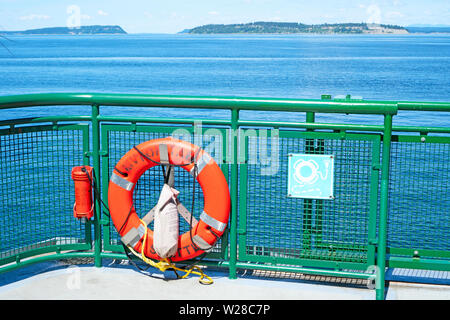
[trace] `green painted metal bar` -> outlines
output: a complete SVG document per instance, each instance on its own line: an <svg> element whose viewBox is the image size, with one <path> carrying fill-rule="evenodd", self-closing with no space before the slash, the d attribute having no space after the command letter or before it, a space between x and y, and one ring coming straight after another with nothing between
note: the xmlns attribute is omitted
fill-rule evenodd
<svg viewBox="0 0 450 320"><path fill-rule="evenodd" d="M299 112L304 112L308 111L315 112L334 113L369 114L397 114L397 104L393 102L377 101L345 100L325 100L313 99L306 100L274 98L220 97L188 96L167 96L155 95L121 94L79 93L51 93L49 94L35 94L8 96L0 97L0 109L39 106L76 105L91 105L95 104L107 106L161 107L180 108L218 109L237 110L282 111Z"/></svg>
<svg viewBox="0 0 450 320"><path fill-rule="evenodd" d="M322 130L337 130L335 131L347 130L375 132L384 132L384 125L371 125L357 124L359 125L347 124L319 123L317 122L312 123L306 122L307 123L299 122L278 122L270 121L248 120L239 120L239 126L257 127L296 128L300 128ZM418 126L393 126L392 131L399 132L418 132L441 133L450 133L450 127L440 127Z"/></svg>
<svg viewBox="0 0 450 320"><path fill-rule="evenodd" d="M299 128L325 130L352 130L359 131L384 132L384 125L367 125L361 124L355 125L351 124L315 123L270 121L248 120L238 120L238 126L261 127L270 127ZM211 125L230 126L232 121L225 119L221 120L209 119L170 118L144 117L105 116L104 116L99 114L98 120L102 122L128 122L155 123L188 124L192 124L196 122L201 121L203 125ZM92 116L54 116L38 117L3 120L0 121L1 126L35 123L58 122L81 121L90 121ZM393 126L393 132L417 132L440 133L450 133L450 127L411 126Z"/></svg>
<svg viewBox="0 0 450 320"><path fill-rule="evenodd" d="M229 129L224 129L225 133L221 135L223 140L222 147L222 162L220 165L222 171L226 179L228 185L230 185L230 169L229 164L227 161L228 147L227 140L228 142L227 135L229 133ZM222 237L221 244L222 242L221 249L221 259L228 259L229 251L229 245L228 247L229 239L230 227L228 224Z"/></svg>
<svg viewBox="0 0 450 320"><path fill-rule="evenodd" d="M431 270L435 270L450 271L450 260L434 259L418 258L398 257L389 257L388 262L388 266L391 268L407 268Z"/></svg>
<svg viewBox="0 0 450 320"><path fill-rule="evenodd" d="M99 115L98 120L104 122L128 122L139 123L137 122L146 123L155 123L186 124L193 124L201 121L202 125L209 125L228 126L232 125L230 120L197 119L175 118L167 118L145 117L131 117L109 116L105 116Z"/></svg>
<svg viewBox="0 0 450 320"><path fill-rule="evenodd" d="M398 108L398 110L420 111L428 111L449 112L450 110L450 103L446 102L411 102L403 101L401 102L397 102Z"/></svg>
<svg viewBox="0 0 450 320"><path fill-rule="evenodd" d="M100 111L100 107L96 104L92 104L92 143L93 151L92 149L93 165L94 171L96 174L96 178L94 181L94 185L99 187L100 183L99 179L100 169L100 124L98 118ZM94 196L94 202L95 206L94 211L94 239L95 261L95 267L102 267L101 253L102 247L101 224L101 206L100 199Z"/></svg>
<svg viewBox="0 0 450 320"><path fill-rule="evenodd" d="M1 259L2 265L6 265L10 263L14 262L18 263L23 260L27 260L37 256L46 255L53 252L59 252L71 250L87 251L91 250L90 244L82 243L75 243L77 244L47 245L42 247L25 250L27 248L20 248L16 249L21 253L11 254L11 255ZM3 267L1 265L0 269Z"/></svg>
<svg viewBox="0 0 450 320"><path fill-rule="evenodd" d="M389 247L388 250L388 254L393 255L401 255L408 256L412 258L444 258L449 259L449 264L450 262L450 251L438 250L423 249L411 248L405 249L407 248L397 248Z"/></svg>
<svg viewBox="0 0 450 320"><path fill-rule="evenodd" d="M311 199L303 199L303 224L302 222L303 229L302 231L303 233L302 243L303 241L302 249L311 251L312 233L313 233L312 228L313 201L312 199ZM305 148L304 153L309 154L314 153L314 147L315 139L305 139ZM315 123L315 112L306 112L306 123ZM313 129L305 129L308 131L313 131Z"/></svg>
<svg viewBox="0 0 450 320"><path fill-rule="evenodd" d="M376 280L376 298L381 301L385 296L385 272L386 262L387 240L387 226L389 187L389 176L390 164L391 146L392 124L392 115L385 115L384 125L385 129L383 136L382 157L381 187L380 192L380 206L379 223L377 261L378 273Z"/></svg>
<svg viewBox="0 0 450 320"><path fill-rule="evenodd" d="M108 148L109 144L108 130L108 125L102 124L101 128L100 140L102 153L101 168L101 173L100 175L102 188L101 189L101 195L103 202L107 202L108 196L109 172L109 152ZM109 215L109 211L107 217L103 218L104 211L102 214L102 226L105 226L102 228L103 240L103 246L104 250L108 250L111 243L110 229L111 227ZM103 210L108 209L102 206ZM102 116L98 116L97 119L98 119Z"/></svg>
<svg viewBox="0 0 450 320"><path fill-rule="evenodd" d="M377 239L377 218L378 212L379 194L379 190L380 176L379 171L382 166L380 162L381 144L381 137L377 134L377 140L373 141L372 152L370 182L369 193L370 191L370 206L369 210L368 233L368 249L367 254L368 262L371 266L375 264L376 251Z"/></svg>
<svg viewBox="0 0 450 320"><path fill-rule="evenodd" d="M324 200L319 199L315 199L315 221L312 230L315 236L315 240L321 247L323 244L323 233L324 211ZM316 154L325 154L325 140L323 139L317 139L317 147L315 151Z"/></svg>
<svg viewBox="0 0 450 320"><path fill-rule="evenodd" d="M239 159L239 214L238 218L239 222L239 227L237 231L238 235L238 248L240 260L247 259L247 238L246 234L247 228L247 203L248 181L248 153L249 137L244 135L240 129L239 134L240 134L239 141L240 145L239 152L240 150Z"/></svg>
<svg viewBox="0 0 450 320"><path fill-rule="evenodd" d="M264 264L256 264L241 262L237 262L235 266L239 269L247 269L262 270L282 272L292 272L309 274L316 275L329 276L342 277L346 277L358 279L372 279L373 275L368 273L354 272L332 270L324 269L317 269L301 267L287 266L280 266ZM219 263L219 266L229 267L230 263L231 262L225 261Z"/></svg>
<svg viewBox="0 0 450 320"><path fill-rule="evenodd" d="M90 135L89 128L88 124L85 124L85 129L83 133L83 165L88 166L90 165L90 156L89 158L90 150ZM89 245L91 250L92 248L92 220L90 219L86 221L85 230L85 235L86 241Z"/></svg>
<svg viewBox="0 0 450 320"><path fill-rule="evenodd" d="M232 110L231 121L231 143L232 152L231 175L231 203L230 236L230 253L229 276L230 279L236 279L237 277L236 262L237 264L237 230L238 208L238 162L238 130L239 110Z"/></svg>
<svg viewBox="0 0 450 320"><path fill-rule="evenodd" d="M25 260L21 260L17 263L13 263L0 267L0 274L3 273L15 270L16 269L24 267L38 263L43 262L55 260L66 259L86 257L93 257L95 253L87 251L79 252L57 253L48 255L36 256L32 258Z"/></svg>
<svg viewBox="0 0 450 320"><path fill-rule="evenodd" d="M450 133L450 127L442 127L414 126L393 126L392 131L395 132L418 132L437 133Z"/></svg>
<svg viewBox="0 0 450 320"><path fill-rule="evenodd" d="M112 252L108 252L102 251L101 254L102 259L114 259L123 260L127 260L130 258L124 253ZM121 245L120 247L123 249L123 248Z"/></svg>
<svg viewBox="0 0 450 320"><path fill-rule="evenodd" d="M15 119L1 120L0 122L0 126L7 125L29 124L32 123L42 123L49 122L53 123L58 122L83 121L89 121L91 120L91 116L47 116L43 117L31 117L27 118Z"/></svg>
<svg viewBox="0 0 450 320"><path fill-rule="evenodd" d="M345 269L352 270L366 270L368 267L366 262L357 262L345 261L345 258L333 260L331 255L323 259L313 257L309 254L315 251L307 250L302 250L301 257L297 258L293 257L282 257L270 256L271 248L265 247L259 247L259 256L253 253L243 257L239 256L239 260L243 260L246 259L246 262L253 263L258 263L282 266L293 265L311 268L323 268L337 270L341 270ZM355 250L354 246L350 245L346 247L336 248L336 250ZM314 243L314 250L319 247ZM299 244L301 240L299 239Z"/></svg>
<svg viewBox="0 0 450 320"><path fill-rule="evenodd" d="M320 123L314 122L292 122L270 121L248 120L240 120L239 123L240 126L257 127L264 127L287 128L303 128L309 131L316 129L331 130L349 130L368 131L383 132L383 125L363 125L341 124Z"/></svg>

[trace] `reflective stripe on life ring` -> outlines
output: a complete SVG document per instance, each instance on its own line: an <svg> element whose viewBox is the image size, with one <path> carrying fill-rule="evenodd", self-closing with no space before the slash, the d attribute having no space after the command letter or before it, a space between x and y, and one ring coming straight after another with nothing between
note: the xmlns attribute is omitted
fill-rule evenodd
<svg viewBox="0 0 450 320"><path fill-rule="evenodd" d="M116 165L110 180L108 194L108 201L111 219L123 240L124 236L136 252L141 252L144 232L147 232L144 255L150 259L161 260L153 248L153 231L149 228L145 228L138 216L133 205L133 192L137 181L145 171L157 165L155 162L160 162L159 144L167 145L170 164L175 165L187 164L181 167L193 174L194 165L192 159L196 157L197 169L197 180L203 192L204 200L204 207L199 221L192 229L192 242L189 230L178 237L178 252L170 258L172 262L187 260L197 257L211 247L224 232L228 222L230 210L230 198L229 189L225 178L220 168L211 156L197 146L187 142L169 137L169 138L150 140L135 147L149 159L143 156L134 148L127 152Z"/></svg>

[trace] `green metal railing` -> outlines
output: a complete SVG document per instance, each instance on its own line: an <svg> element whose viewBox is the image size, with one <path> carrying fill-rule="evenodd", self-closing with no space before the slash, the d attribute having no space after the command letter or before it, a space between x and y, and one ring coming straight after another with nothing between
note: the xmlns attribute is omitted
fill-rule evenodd
<svg viewBox="0 0 450 320"><path fill-rule="evenodd" d="M119 237L102 202L107 203L109 178L116 163L133 146L148 140L180 133L202 147L214 144L212 156L220 166L230 186L231 214L227 230L217 246L201 263L228 268L230 278L237 278L237 269L257 269L376 280L376 299L383 299L385 295L385 269L391 267L450 271L450 127L408 126L393 126L392 121L399 111L423 111L450 112L450 103L439 103L355 100L350 97L341 100L325 96L318 100L247 98L57 93L0 97L0 110L36 106L56 108L72 105L91 106L91 115L37 117L0 121L1 179L0 273L41 261L78 257L93 257L96 266L101 266L104 258L126 259ZM335 199L330 200L287 198L287 161L289 153L331 154L335 156ZM81 164L94 166L95 180L102 199L95 197L95 218L83 224L72 217L74 193L70 172L72 167ZM117 116L101 115L99 106L117 106L228 110L229 118L207 119ZM139 215L144 215L157 200L162 183L160 172L151 168L139 180L134 193L134 204ZM385 120L380 124L357 124L316 123L315 115L319 113L362 114L380 115ZM306 112L306 122L241 120L240 111ZM192 194L192 178L186 171L176 171L176 186L183 202L190 203ZM203 205L201 191L198 187L194 215L198 217ZM267 154L274 155L278 161L274 171L267 173L271 161Z"/></svg>

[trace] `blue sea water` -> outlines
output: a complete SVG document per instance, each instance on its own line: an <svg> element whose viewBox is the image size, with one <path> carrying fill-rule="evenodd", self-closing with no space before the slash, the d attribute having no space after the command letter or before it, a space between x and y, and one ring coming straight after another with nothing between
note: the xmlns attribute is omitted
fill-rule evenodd
<svg viewBox="0 0 450 320"><path fill-rule="evenodd" d="M181 95L273 97L300 98L319 98L321 94L361 96L365 99L425 101L450 101L450 35L444 35L261 35L176 35L23 36L9 36L1 41L8 50L0 46L0 95L48 92L107 92ZM416 124L416 120L426 125L445 126L450 124L450 116L436 113L409 113L395 119L395 124ZM25 110L1 111L1 119L57 113L67 113L67 109L29 108ZM364 116L353 116L319 115L316 121L323 121L379 123L380 119ZM138 114L143 116L155 113L146 109L115 109L102 108L103 112L108 114ZM285 119L286 114L243 113L243 117L262 119ZM191 114L199 117L212 117L211 112L198 110ZM175 116L178 111L158 110L160 116ZM289 117L294 120L304 120L304 114L294 114ZM227 113L216 111L214 116L226 117ZM73 114L86 109L70 107Z"/></svg>

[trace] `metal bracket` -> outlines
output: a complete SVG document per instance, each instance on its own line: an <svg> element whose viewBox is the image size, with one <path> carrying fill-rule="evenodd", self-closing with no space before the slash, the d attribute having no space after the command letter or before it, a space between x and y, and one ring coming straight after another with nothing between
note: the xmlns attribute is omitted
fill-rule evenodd
<svg viewBox="0 0 450 320"><path fill-rule="evenodd" d="M378 163L379 164L376 164L372 165L372 169L375 170L381 170L382 169L382 165Z"/></svg>
<svg viewBox="0 0 450 320"><path fill-rule="evenodd" d="M164 170L166 175L169 174L168 180L167 183L170 187L174 187L174 169L169 166L170 164L168 150L168 146L165 144L160 144L159 146L160 162L165 166Z"/></svg>

